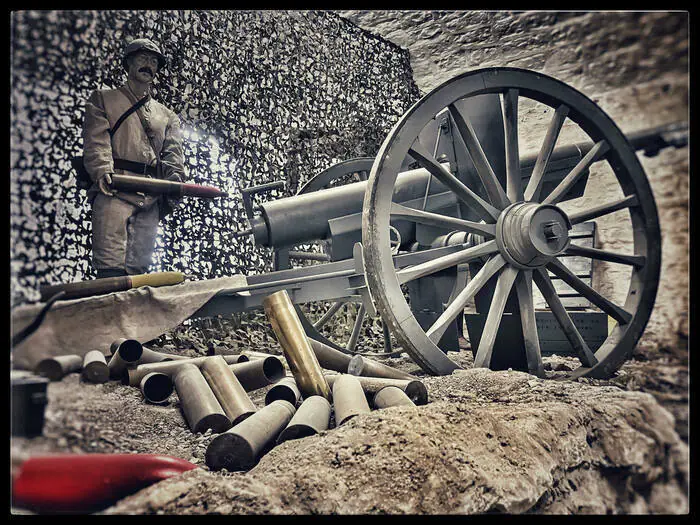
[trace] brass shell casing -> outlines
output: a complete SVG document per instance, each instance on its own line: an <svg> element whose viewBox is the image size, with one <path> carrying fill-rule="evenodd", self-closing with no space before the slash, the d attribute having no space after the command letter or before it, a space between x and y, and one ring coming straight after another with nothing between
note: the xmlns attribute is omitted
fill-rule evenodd
<svg viewBox="0 0 700 525"><path fill-rule="evenodd" d="M314 395L319 395L330 401L332 397L330 388L324 376L317 358L310 344L294 306L286 290L281 290L266 297L263 301L264 310L271 324L298 387L304 398Z"/></svg>

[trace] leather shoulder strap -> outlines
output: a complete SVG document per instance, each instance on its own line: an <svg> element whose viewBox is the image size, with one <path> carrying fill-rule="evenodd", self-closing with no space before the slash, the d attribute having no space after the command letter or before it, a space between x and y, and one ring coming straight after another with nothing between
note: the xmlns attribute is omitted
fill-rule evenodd
<svg viewBox="0 0 700 525"><path fill-rule="evenodd" d="M148 95L137 101L119 117L112 129L110 129L109 133L112 138L116 132L123 122L133 113L143 106L148 99ZM127 91L128 98L133 102L133 99Z"/></svg>

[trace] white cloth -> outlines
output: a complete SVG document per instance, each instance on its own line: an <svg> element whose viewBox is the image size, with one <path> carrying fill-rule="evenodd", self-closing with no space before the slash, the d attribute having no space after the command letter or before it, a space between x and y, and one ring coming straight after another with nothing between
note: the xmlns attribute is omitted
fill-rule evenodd
<svg viewBox="0 0 700 525"><path fill-rule="evenodd" d="M132 338L142 342L148 341L178 326L212 298L219 290L243 286L248 282L244 275L197 281L188 281L175 285L159 287L145 286L124 291L84 298L56 302L49 311L40 327L12 350L13 368L32 369L43 358L57 355L76 354L83 356L91 350L99 350L108 355L111 342L120 338ZM12 312L12 334L17 333L32 322L45 304L22 305Z"/></svg>

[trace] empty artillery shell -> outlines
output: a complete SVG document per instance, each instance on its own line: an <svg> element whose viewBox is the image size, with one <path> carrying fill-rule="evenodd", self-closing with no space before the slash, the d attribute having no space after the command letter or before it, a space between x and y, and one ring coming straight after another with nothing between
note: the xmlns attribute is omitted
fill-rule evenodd
<svg viewBox="0 0 700 525"><path fill-rule="evenodd" d="M231 424L199 368L192 364L187 363L178 368L173 380L182 408L185 418L191 430L195 433L203 432L211 428L216 434L230 428Z"/></svg>
<svg viewBox="0 0 700 525"><path fill-rule="evenodd" d="M267 405L278 399L286 400L296 407L297 404L301 396L300 392L293 377L284 377L271 388L267 393L265 399L265 404Z"/></svg>
<svg viewBox="0 0 700 525"><path fill-rule="evenodd" d="M137 362L137 364L144 364L162 362L172 361L187 360L188 357L179 355L163 353L149 349L150 348L143 347L143 351L141 356Z"/></svg>
<svg viewBox="0 0 700 525"><path fill-rule="evenodd" d="M200 367L205 360L213 358L208 356L203 357L180 359L172 361L166 361L154 363L140 364L135 369L126 369L122 377L122 383L132 386L138 387L141 380L145 375L151 372L161 372L172 376L184 364L192 364ZM222 356L229 364L238 362L237 356Z"/></svg>
<svg viewBox="0 0 700 525"><path fill-rule="evenodd" d="M277 440L278 444L288 440L303 438L320 432L327 429L329 425L331 410L331 405L323 396L311 396L306 398L293 417L286 428L282 432Z"/></svg>
<svg viewBox="0 0 700 525"><path fill-rule="evenodd" d="M161 403L167 400L172 393L174 385L172 379L168 375L158 372L152 372L143 377L140 383L140 389L147 401L153 403Z"/></svg>
<svg viewBox="0 0 700 525"><path fill-rule="evenodd" d="M412 400L407 396L405 392L398 387L394 386L386 386L378 391L374 396L373 400L374 406L378 409L386 408L392 406L415 406Z"/></svg>
<svg viewBox="0 0 700 525"><path fill-rule="evenodd" d="M356 378L359 380L365 393L369 395L373 395L381 389L387 386L396 386L404 391L409 398L417 405L423 405L428 403L428 395L426 387L421 381L371 377L357 376ZM326 379L331 386L341 377L341 374L326 374Z"/></svg>
<svg viewBox="0 0 700 525"><path fill-rule="evenodd" d="M200 370L205 378L230 421L235 425L256 412L256 407L250 399L246 391L241 384L222 356L217 356L211 359L208 359L201 365Z"/></svg>
<svg viewBox="0 0 700 525"><path fill-rule="evenodd" d="M331 391L324 377L318 360L310 344L297 313L286 290L281 290L266 297L263 301L265 312L272 326L290 369L303 396L321 395L327 399L331 400Z"/></svg>
<svg viewBox="0 0 700 525"><path fill-rule="evenodd" d="M285 358L282 356L276 355L263 352L252 351L248 350L244 350L241 354L249 358L249 360L262 359L269 357L275 357L281 360Z"/></svg>
<svg viewBox="0 0 700 525"><path fill-rule="evenodd" d="M233 356L237 356L238 358L237 362L246 362L250 360L248 356L243 353L240 353L237 351L223 347L216 347L208 351L208 355L212 356L216 355Z"/></svg>
<svg viewBox="0 0 700 525"><path fill-rule="evenodd" d="M232 471L248 470L254 466L267 444L274 443L275 439L286 426L296 411L293 405L283 400L277 400L266 406L227 431L217 436L210 442L205 455L205 462L210 469L215 470L225 469Z"/></svg>
<svg viewBox="0 0 700 525"><path fill-rule="evenodd" d="M71 354L51 357L41 360L37 365L34 372L52 381L56 381L61 379L69 373L81 370L83 362L83 357L79 355L75 355Z"/></svg>
<svg viewBox="0 0 700 525"><path fill-rule="evenodd" d="M140 342L134 339L120 339L113 342L110 347L113 353L108 364L111 378L121 378L128 366L136 364L143 354L143 348Z"/></svg>
<svg viewBox="0 0 700 525"><path fill-rule="evenodd" d="M98 350L93 350L86 353L83 359L81 376L85 380L94 383L103 383L109 380L110 373L104 354Z"/></svg>
<svg viewBox="0 0 700 525"><path fill-rule="evenodd" d="M356 376L346 374L342 374L333 382L333 402L335 413L335 418L337 427L341 425L354 416L371 411L366 398L362 385Z"/></svg>
<svg viewBox="0 0 700 525"><path fill-rule="evenodd" d="M359 355L351 356L337 350L319 341L309 338L309 342L321 366L326 369L356 375L402 379L416 379L415 376Z"/></svg>
<svg viewBox="0 0 700 525"><path fill-rule="evenodd" d="M272 356L263 359L229 365L229 367L233 372L245 390L249 392L278 382L285 374L284 368L280 360Z"/></svg>

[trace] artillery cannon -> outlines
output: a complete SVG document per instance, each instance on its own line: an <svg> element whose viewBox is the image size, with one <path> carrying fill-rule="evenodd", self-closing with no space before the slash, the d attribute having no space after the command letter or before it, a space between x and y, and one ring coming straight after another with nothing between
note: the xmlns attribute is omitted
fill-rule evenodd
<svg viewBox="0 0 700 525"><path fill-rule="evenodd" d="M580 92L556 79L530 71L513 68L490 68L467 72L444 83L415 103L392 128L375 158L351 159L319 174L294 196L253 206L254 196L280 184L276 182L243 191L250 229L257 244L275 249L275 272L248 277L246 286L221 291L191 317L202 317L260 307L265 295L286 288L295 304L317 301L335 301L330 311L314 324L301 314L307 335L352 354L364 315L379 316L401 346L423 369L432 374L448 374L459 367L446 353L456 349L466 305L474 302L471 335L475 367L512 368L543 376L538 320L548 315L562 336L561 347L579 358L581 365L570 376L608 377L630 356L649 319L657 291L661 259L659 222L651 188L634 150L653 155L661 148L687 145L687 125L675 125L626 137L602 109ZM628 223L633 253L609 252L574 240L581 225L614 213L622 214L619 224ZM580 276L573 262L582 260L611 263L629 268L627 296L622 303L605 297ZM347 300L362 301L350 341L345 347L324 339L318 325ZM613 177L617 194L599 204L580 203L593 165ZM541 117L543 108L552 115L536 153L520 156L522 119ZM564 305L562 288L574 293L601 311L575 312ZM605 336L594 344L581 328L591 318L604 318ZM324 240L324 253L294 251L295 246ZM297 257L325 262L291 269L290 259ZM535 309L533 282L550 309ZM353 173L360 181L342 184Z"/></svg>

